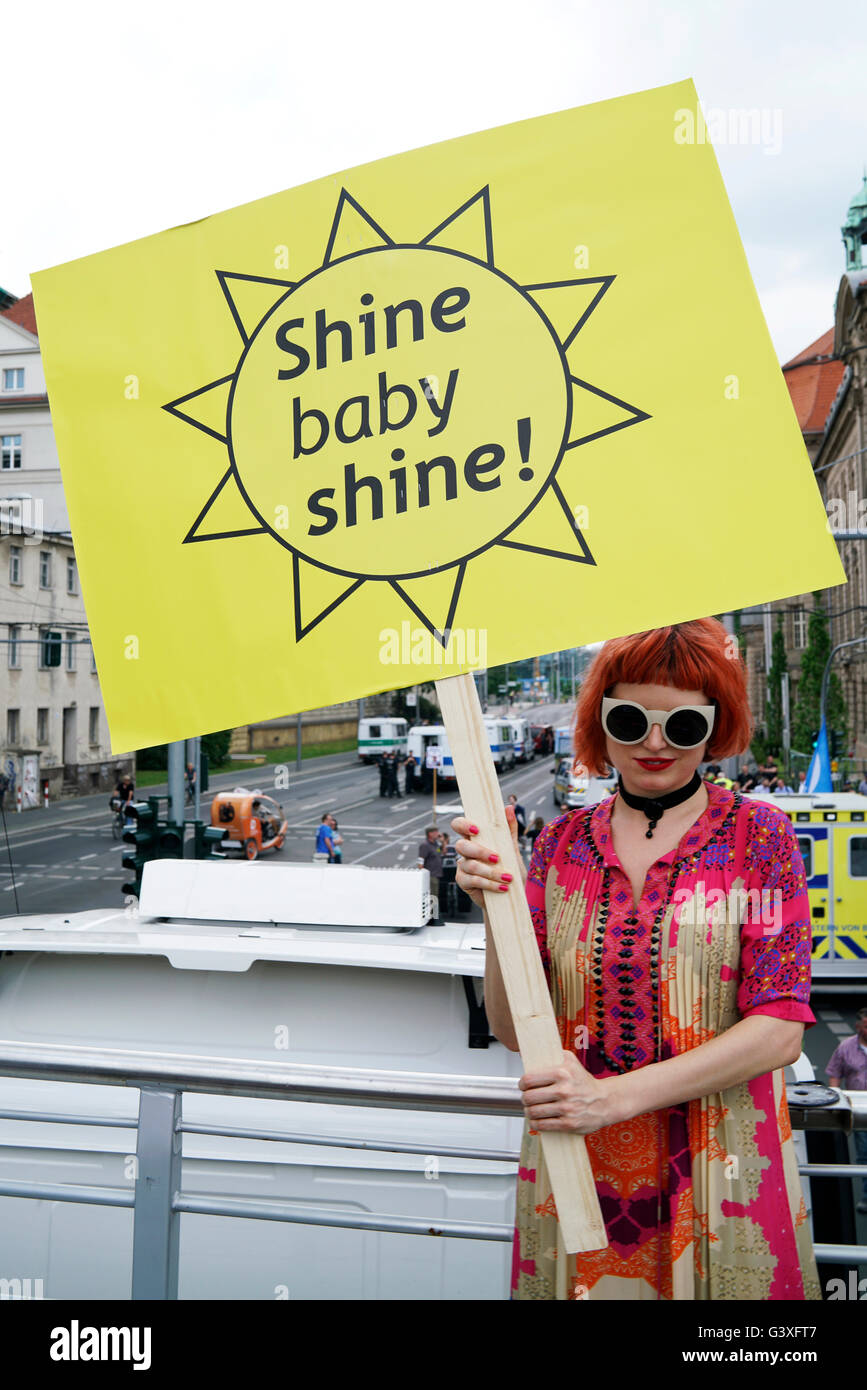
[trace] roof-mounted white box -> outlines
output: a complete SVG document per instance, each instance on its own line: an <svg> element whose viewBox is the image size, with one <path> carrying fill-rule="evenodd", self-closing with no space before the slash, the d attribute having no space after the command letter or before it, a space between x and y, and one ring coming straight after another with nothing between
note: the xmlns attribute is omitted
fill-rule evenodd
<svg viewBox="0 0 867 1390"><path fill-rule="evenodd" d="M257 865L255 861L151 860L144 867L139 908L142 916L200 920L331 926L413 928L422 926L431 918L430 877L427 870L398 870L339 865Z"/></svg>

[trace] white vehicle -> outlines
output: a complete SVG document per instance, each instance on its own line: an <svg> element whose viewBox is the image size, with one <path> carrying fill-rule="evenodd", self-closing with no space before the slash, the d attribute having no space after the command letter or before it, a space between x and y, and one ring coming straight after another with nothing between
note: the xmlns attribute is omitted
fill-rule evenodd
<svg viewBox="0 0 867 1390"><path fill-rule="evenodd" d="M417 725L408 730L408 752L415 756L417 764L415 777L420 778L424 769L428 766L427 754L429 750L436 750L440 755L440 762L437 768L437 779L455 780L454 764L444 725Z"/></svg>
<svg viewBox="0 0 867 1390"><path fill-rule="evenodd" d="M245 864L152 860L144 869L140 913L108 909L8 918L0 924L0 1004L4 1019L3 1049L17 1057L17 1076L0 1075L0 1224L6 1283L38 1287L37 1299L129 1300L134 1246L132 1200L141 1198L135 1130L148 1100L151 1123L144 1161L153 1166L179 1223L178 1296L182 1300L508 1300L521 1121L519 1109L502 1115L446 1112L422 1101L404 1109L222 1093L205 1085L211 1070L242 1076L251 1067L304 1074L301 1090L329 1071L338 1086L376 1084L381 1073L416 1092L429 1079L475 1095L512 1088L524 1069L520 1057L490 1038L477 995L485 964L485 932L480 924L427 925L432 904L427 872L280 865L261 873ZM140 1078L149 1063L172 1072L183 1095L179 1120ZM88 1084L78 1069L109 1064L127 1058L127 1084ZM74 1079L26 1074L47 1050L59 1052ZM499 1228L505 1238L435 1238L446 1224ZM166 1181L165 1157L175 1142L183 1154L177 1184ZM803 1054L785 1079L810 1080L813 1071Z"/></svg>
<svg viewBox="0 0 867 1390"><path fill-rule="evenodd" d="M512 732L515 761L522 763L528 762L535 758L535 744L530 732L529 722L523 718L514 718L509 721Z"/></svg>
<svg viewBox="0 0 867 1390"><path fill-rule="evenodd" d="M554 751L555 755L566 754L571 754L573 750L573 731L571 727L567 726L561 726L554 729Z"/></svg>
<svg viewBox="0 0 867 1390"><path fill-rule="evenodd" d="M573 769L573 756L558 758L554 772L555 776L553 795L554 803L567 810L588 805L588 795L590 780L587 776L579 776Z"/></svg>
<svg viewBox="0 0 867 1390"><path fill-rule="evenodd" d="M247 863L152 861L144 869L140 914L106 909L5 919L0 926L0 1000L5 1048L84 1048L94 1059L132 1053L191 1069L223 1064L242 1071L251 1064L345 1075L437 1076L499 1089L521 1076L521 1057L490 1039L477 999L485 968L484 929L480 924L427 925L431 904L427 871L278 865L260 872ZM427 1230L453 1221L512 1228L521 1116L469 1113L218 1094L193 1087L183 1095L181 1193L190 1203L269 1204L296 1213L293 1223L180 1210L179 1298L186 1300L435 1300L507 1300L512 1253L509 1239L429 1238ZM0 1221L3 1273L37 1281L44 1299L111 1300L131 1298L132 1212L124 1202L134 1190L139 1086L0 1076ZM63 1200L54 1195L82 1183L112 1204ZM414 1221L423 1234L369 1228L379 1219ZM40 1189L32 1200L19 1191L27 1185Z"/></svg>
<svg viewBox="0 0 867 1390"><path fill-rule="evenodd" d="M379 755L388 752L395 752L405 757L407 752L407 720L401 717L376 716L359 720L358 729L358 756L361 761L367 763L374 761Z"/></svg>
<svg viewBox="0 0 867 1390"><path fill-rule="evenodd" d="M505 718L488 718L483 721L485 727L495 766L499 773L513 767L516 759L512 724Z"/></svg>

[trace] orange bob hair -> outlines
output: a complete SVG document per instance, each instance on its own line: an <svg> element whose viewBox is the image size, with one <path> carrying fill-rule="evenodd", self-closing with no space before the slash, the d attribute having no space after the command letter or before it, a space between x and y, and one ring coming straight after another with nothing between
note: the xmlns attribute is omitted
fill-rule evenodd
<svg viewBox="0 0 867 1390"><path fill-rule="evenodd" d="M594 659L581 686L575 716L574 746L577 762L583 764L590 775L603 775L608 767L605 732L601 723L601 700L618 683L667 685L680 690L702 691L716 707L715 724L705 757L721 758L744 751L750 742L752 727L747 695L745 667L734 640L716 619L704 618L614 639L605 643Z"/></svg>

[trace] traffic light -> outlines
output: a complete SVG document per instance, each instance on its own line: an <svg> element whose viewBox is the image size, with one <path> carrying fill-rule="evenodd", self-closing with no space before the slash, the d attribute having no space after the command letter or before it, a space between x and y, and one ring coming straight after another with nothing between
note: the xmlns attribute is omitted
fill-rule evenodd
<svg viewBox="0 0 867 1390"><path fill-rule="evenodd" d="M135 824L123 831L123 841L135 847L133 851L126 851L122 857L122 867L135 875L134 880L123 884L121 890L124 895L139 897L144 864L158 856L159 823L158 818L159 802L158 798L149 798L147 802L136 802L129 808L135 816Z"/></svg>
<svg viewBox="0 0 867 1390"><path fill-rule="evenodd" d="M843 734L840 730L831 730L829 736L829 750L832 758L838 758L842 752Z"/></svg>
<svg viewBox="0 0 867 1390"><path fill-rule="evenodd" d="M199 859L205 859L217 857L226 858L225 854L219 849L224 837L224 830L217 826L206 826L200 821L194 821L194 858Z"/></svg>
<svg viewBox="0 0 867 1390"><path fill-rule="evenodd" d="M815 750L818 744L820 730L816 729L811 732L811 747Z"/></svg>
<svg viewBox="0 0 867 1390"><path fill-rule="evenodd" d="M155 857L163 859L184 858L184 827L171 822L167 822L159 826L158 851Z"/></svg>

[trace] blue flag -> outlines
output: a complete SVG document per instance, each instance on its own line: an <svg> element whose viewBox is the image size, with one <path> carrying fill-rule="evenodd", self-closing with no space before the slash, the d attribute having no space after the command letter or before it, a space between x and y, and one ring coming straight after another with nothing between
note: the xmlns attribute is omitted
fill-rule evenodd
<svg viewBox="0 0 867 1390"><path fill-rule="evenodd" d="M807 793L829 793L833 791L826 723L823 719L814 753L808 771L803 791Z"/></svg>

